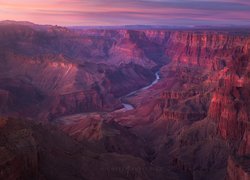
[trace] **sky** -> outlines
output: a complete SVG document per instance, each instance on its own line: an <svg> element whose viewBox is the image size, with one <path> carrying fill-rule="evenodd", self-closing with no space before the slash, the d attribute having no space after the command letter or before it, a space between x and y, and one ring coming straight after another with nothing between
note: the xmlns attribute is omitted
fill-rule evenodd
<svg viewBox="0 0 250 180"><path fill-rule="evenodd" d="M220 25L250 25L250 0L0 0L0 20L30 21L39 24L47 24L67 26L109 26L132 25L160 25L175 26Z"/></svg>

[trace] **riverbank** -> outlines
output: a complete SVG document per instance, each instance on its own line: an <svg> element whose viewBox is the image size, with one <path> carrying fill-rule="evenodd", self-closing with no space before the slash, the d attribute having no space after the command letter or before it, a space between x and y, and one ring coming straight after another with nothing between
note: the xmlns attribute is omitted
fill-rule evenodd
<svg viewBox="0 0 250 180"><path fill-rule="evenodd" d="M144 87L137 90L133 91L129 93L123 97L122 96L121 101L123 101L125 97L126 98L127 98L139 92L144 91L150 88L159 82L160 78L160 73L158 70L155 74L155 80L150 84ZM123 102L122 103L124 112L125 111L127 111L135 109L135 107L133 105L126 102L127 103Z"/></svg>

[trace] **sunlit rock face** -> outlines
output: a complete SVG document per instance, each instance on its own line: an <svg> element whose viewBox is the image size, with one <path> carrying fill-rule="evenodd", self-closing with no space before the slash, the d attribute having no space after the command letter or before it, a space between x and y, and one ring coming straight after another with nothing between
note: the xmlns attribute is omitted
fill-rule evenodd
<svg viewBox="0 0 250 180"><path fill-rule="evenodd" d="M248 160L245 158L233 159L231 156L228 161L227 174L227 175L226 179L231 180L237 179L241 179L246 180L250 178L249 166L250 168L249 160Z"/></svg>
<svg viewBox="0 0 250 180"><path fill-rule="evenodd" d="M29 25L8 25L0 25L0 112L2 116L22 117L22 120L2 118L0 122L4 138L0 139L0 151L4 160L0 167L2 178L42 177L47 178L66 178L79 177L87 179L167 179L235 179L249 179L249 169L250 142L249 137L250 82L249 78L250 38L249 30L100 30L74 30L60 27ZM160 71L157 83L147 88L154 80L156 71ZM123 109L124 103L134 107L128 111ZM29 144L27 148L15 147L20 143L24 145ZM138 169L113 169L117 166L121 168L132 167ZM105 172L98 172L105 166ZM28 165L22 167L23 161ZM52 175L51 167L56 173ZM127 95L137 90L133 95ZM90 162L91 170L87 167ZM4 169L8 164L9 170Z"/></svg>

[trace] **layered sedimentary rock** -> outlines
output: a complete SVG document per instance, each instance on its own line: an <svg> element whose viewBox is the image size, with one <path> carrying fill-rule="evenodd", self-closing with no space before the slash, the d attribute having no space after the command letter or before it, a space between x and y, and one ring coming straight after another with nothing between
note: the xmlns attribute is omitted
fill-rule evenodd
<svg viewBox="0 0 250 180"><path fill-rule="evenodd" d="M145 137L153 144L158 154L155 161L166 165L170 162L188 176L195 179L224 179L227 172L231 178L244 179L249 172L246 167L248 160L248 146L249 102L249 70L248 65L249 57L249 37L248 33L237 34L232 32L214 32L210 31L200 32L188 32L182 31L177 32L169 33L168 39L166 43L168 47L165 51L172 61L161 69L161 75L162 79L157 86L152 88L156 92L164 92L151 97L149 101L155 100L156 104L148 110L149 105L144 104L138 108L133 116L129 115L124 115L128 118L122 118L122 123L127 124L134 126L134 131ZM235 168L235 174L240 174L243 176L232 176L226 166L232 166L233 161L227 160L230 155L244 160L244 168ZM150 97L150 93L145 92L138 95L139 96ZM139 100L145 101L135 97L130 97L132 103ZM138 121L145 123L144 127L138 127ZM147 113L147 116L142 116L146 113L154 110L154 113ZM134 117L136 117L134 122L128 119ZM200 152L203 157L198 157ZM192 156L193 151L197 154ZM205 132L210 132L207 134L202 134ZM184 142L188 139L188 144ZM208 163L206 166L204 162Z"/></svg>
<svg viewBox="0 0 250 180"><path fill-rule="evenodd" d="M91 179L107 179L124 178L128 174L128 179L164 179L168 177L174 179L249 179L249 134L250 82L249 77L250 39L249 30L93 30L75 30L54 26L39 26L31 24L0 24L0 64L0 113L5 115L29 117L35 120L49 121L47 126L30 125L29 120L20 125L16 120L11 120L9 125L6 120L0 120L0 127L5 129L0 149L3 161L0 166L2 178L38 177L42 174L47 178L70 178L75 177ZM154 80L154 72L160 68L160 82L127 98L126 94L149 84ZM135 109L128 111L118 111L122 106L122 101L133 104ZM95 177L97 171L107 165L111 168ZM26 148L15 147L18 143L31 146ZM92 172L88 170L86 161L91 163ZM125 167L139 167L139 169L123 169ZM19 167L23 161L28 166ZM49 169L53 169L57 173L53 175ZM121 169L112 169L118 165ZM105 172L112 178L105 177ZM48 134L47 138L42 136Z"/></svg>
<svg viewBox="0 0 250 180"><path fill-rule="evenodd" d="M5 119L6 123L0 127L0 132L1 136L0 141L0 157L1 161L0 166L0 178L3 179L94 179L123 179L125 178L134 179L138 178L143 179L150 179L155 178L160 179L164 179L161 173L161 168L149 164L142 159L134 157L130 155L123 155L115 153L106 153L92 147L86 143L78 143L73 139L52 127L50 125L44 126L35 123L31 121L27 121L22 119ZM175 173L171 172L170 173L174 179L176 177Z"/></svg>
<svg viewBox="0 0 250 180"><path fill-rule="evenodd" d="M107 114L100 115L100 114L93 113L87 115L83 114L79 114L71 116L66 116L62 118L56 119L53 123L65 132L77 140L77 141L82 142L88 141L93 144L97 147L105 152L115 152L121 154L129 154L146 159L148 150L149 150L146 145L141 138L130 132L128 127L121 126L112 119L112 116L109 117Z"/></svg>

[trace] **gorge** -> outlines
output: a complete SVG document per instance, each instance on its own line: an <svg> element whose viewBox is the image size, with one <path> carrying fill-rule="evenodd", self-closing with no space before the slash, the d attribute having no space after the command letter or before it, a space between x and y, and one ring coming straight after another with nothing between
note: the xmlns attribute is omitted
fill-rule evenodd
<svg viewBox="0 0 250 180"><path fill-rule="evenodd" d="M140 91L146 90L148 89L157 83L158 83L158 82L160 79L159 71L158 70L155 74L155 80L153 82L146 86L142 88L131 92L126 95L125 97L121 98L121 100L124 98L129 97L135 94ZM122 103L124 107L125 112L126 111L135 109L133 108L135 107L131 104L128 104L124 102L125 103Z"/></svg>
<svg viewBox="0 0 250 180"><path fill-rule="evenodd" d="M170 179L221 180L250 179L250 54L250 29L171 29L114 29L70 29L65 27L1 22L0 29L0 179L40 179L135 180L163 180Z"/></svg>

